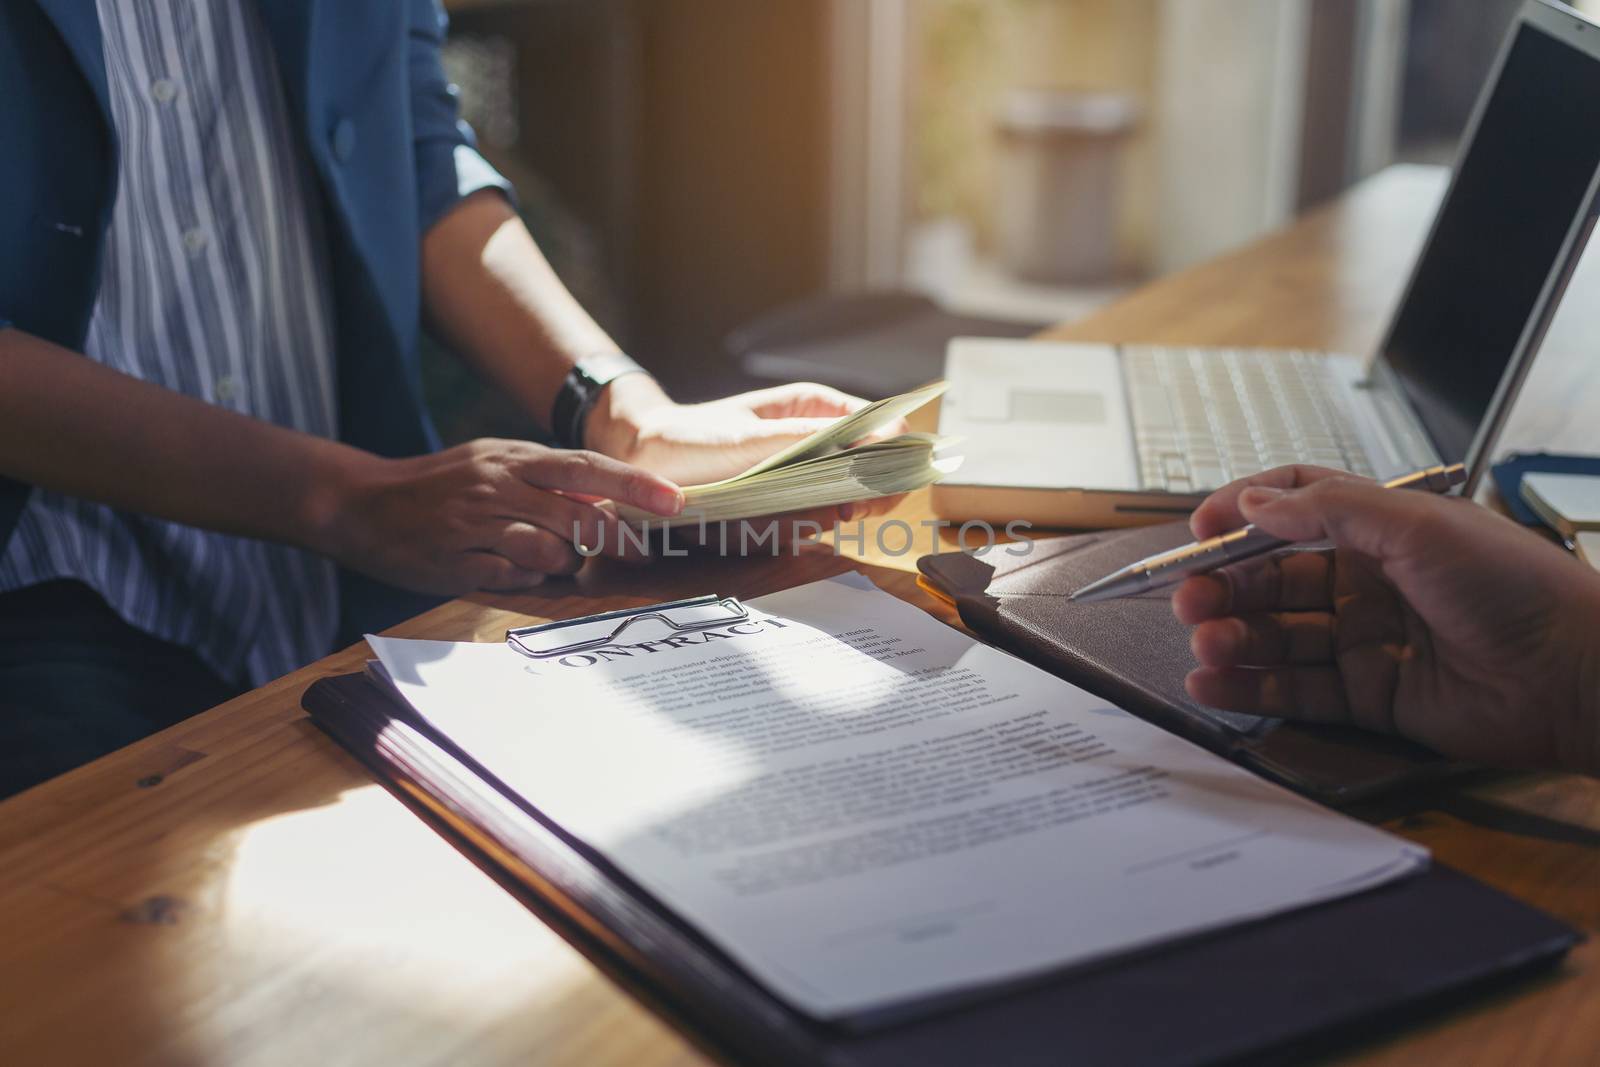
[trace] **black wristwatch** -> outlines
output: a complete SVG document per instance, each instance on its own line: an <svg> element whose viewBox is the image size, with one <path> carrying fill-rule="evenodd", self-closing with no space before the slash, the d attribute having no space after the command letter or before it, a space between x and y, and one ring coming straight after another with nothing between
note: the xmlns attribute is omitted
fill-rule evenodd
<svg viewBox="0 0 1600 1067"><path fill-rule="evenodd" d="M555 443L563 448L580 449L584 447L584 429L589 415L604 388L614 380L631 373L647 373L645 369L629 357L619 352L588 356L578 361L567 374L554 400L550 424Z"/></svg>

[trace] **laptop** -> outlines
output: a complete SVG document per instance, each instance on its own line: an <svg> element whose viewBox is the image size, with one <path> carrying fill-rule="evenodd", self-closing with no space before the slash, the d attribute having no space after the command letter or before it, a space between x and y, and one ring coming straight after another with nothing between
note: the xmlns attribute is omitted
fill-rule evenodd
<svg viewBox="0 0 1600 1067"><path fill-rule="evenodd" d="M1369 358L1321 352L1124 344L1077 344L958 337L948 347L939 433L965 438L965 464L932 492L936 512L957 519L1095 528L1163 521L1187 513L1210 491L1240 476L1287 463L1314 463L1381 478L1440 462L1468 464L1468 495L1485 472L1494 442L1596 220L1600 161L1600 27L1561 4L1531 0L1517 14L1471 117L1455 171L1383 341Z"/></svg>

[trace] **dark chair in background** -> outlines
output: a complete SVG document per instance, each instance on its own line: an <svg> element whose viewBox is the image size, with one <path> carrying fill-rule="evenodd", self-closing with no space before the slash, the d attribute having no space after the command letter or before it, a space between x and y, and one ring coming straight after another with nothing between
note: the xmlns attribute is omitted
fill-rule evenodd
<svg viewBox="0 0 1600 1067"><path fill-rule="evenodd" d="M814 298L784 305L729 333L724 345L746 377L767 383L801 380L816 381L872 399L893 395L941 377L947 341L958 336L1027 337L1047 326L948 313L927 297L901 291Z"/></svg>

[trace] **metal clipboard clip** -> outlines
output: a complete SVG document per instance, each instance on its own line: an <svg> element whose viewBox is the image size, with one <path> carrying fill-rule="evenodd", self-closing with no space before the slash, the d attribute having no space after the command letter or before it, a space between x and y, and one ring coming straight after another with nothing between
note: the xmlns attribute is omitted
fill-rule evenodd
<svg viewBox="0 0 1600 1067"><path fill-rule="evenodd" d="M641 624L653 623L666 628L673 636L748 621L749 611L735 598L711 595L507 630L506 643L521 655L538 660L551 659L612 645L629 629ZM602 632L578 636L582 632L598 625Z"/></svg>

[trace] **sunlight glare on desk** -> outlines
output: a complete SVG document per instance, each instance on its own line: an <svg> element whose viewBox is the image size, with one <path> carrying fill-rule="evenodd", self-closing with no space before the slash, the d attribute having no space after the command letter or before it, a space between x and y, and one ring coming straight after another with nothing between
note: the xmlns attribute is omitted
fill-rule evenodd
<svg viewBox="0 0 1600 1067"><path fill-rule="evenodd" d="M592 981L592 967L426 825L375 785L349 789L328 805L274 816L239 830L221 898L217 953L190 974L195 1000L205 1000L208 988L243 969L267 982L298 982L307 1001L336 999L347 1026L395 1032L395 1052L406 1051L406 1034L418 1028L438 1029L480 1032L521 1011L557 1010ZM224 1005L198 1036L223 1046L193 1050L205 1062L237 1062L230 1050L236 1027L250 1026L249 996ZM311 1063L338 1040L323 1026L279 1035L272 1053L278 1062L294 1062L297 1045Z"/></svg>

